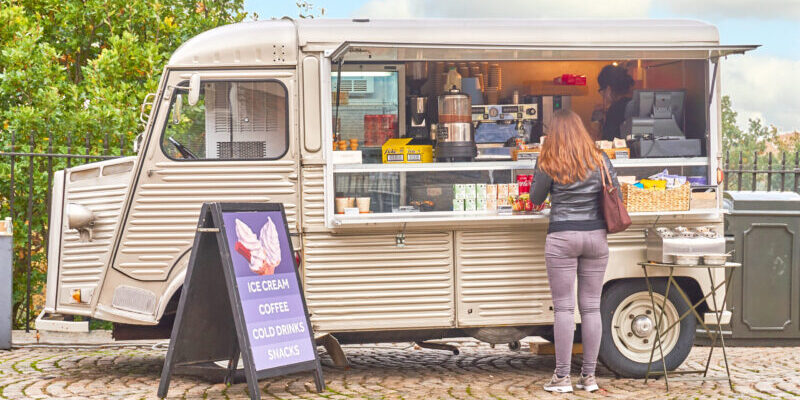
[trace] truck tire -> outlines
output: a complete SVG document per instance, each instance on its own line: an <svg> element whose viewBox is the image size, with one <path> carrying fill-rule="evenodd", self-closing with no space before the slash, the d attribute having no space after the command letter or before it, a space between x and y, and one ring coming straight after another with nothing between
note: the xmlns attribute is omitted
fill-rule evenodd
<svg viewBox="0 0 800 400"><path fill-rule="evenodd" d="M603 329L599 359L605 366L617 375L630 378L643 378L646 373L652 345L655 340L655 319L645 279L628 279L610 283L604 290L601 299L601 313ZM673 370L682 364L687 357L693 345L696 327L696 318L689 316L680 322L680 326L672 329L663 339L663 349L667 370ZM677 321L678 317L689 310L689 306L672 287L665 306L666 315L661 325L662 329ZM656 306L660 310L666 287L666 279L652 280ZM657 347L653 356L651 371L663 371L661 354Z"/></svg>
<svg viewBox="0 0 800 400"><path fill-rule="evenodd" d="M581 324L576 324L576 326L573 337L573 343L582 343L582 337ZM550 331L548 333L541 335L542 338L552 343L556 343L554 341L553 327L550 327Z"/></svg>

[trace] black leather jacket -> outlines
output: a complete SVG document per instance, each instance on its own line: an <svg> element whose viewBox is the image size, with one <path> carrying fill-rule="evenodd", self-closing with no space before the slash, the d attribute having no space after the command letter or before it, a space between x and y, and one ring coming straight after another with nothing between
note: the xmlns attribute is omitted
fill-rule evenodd
<svg viewBox="0 0 800 400"><path fill-rule="evenodd" d="M574 182L570 184L559 184L537 166L535 170L534 181L532 189L532 203L537 204L542 204L549 194L551 203L549 232L564 230L582 230L605 229L605 223L600 206L599 198L602 188L601 174L600 169L592 171L585 180ZM617 192L621 198L620 186L618 182L616 172L607 156L603 153L603 158Z"/></svg>

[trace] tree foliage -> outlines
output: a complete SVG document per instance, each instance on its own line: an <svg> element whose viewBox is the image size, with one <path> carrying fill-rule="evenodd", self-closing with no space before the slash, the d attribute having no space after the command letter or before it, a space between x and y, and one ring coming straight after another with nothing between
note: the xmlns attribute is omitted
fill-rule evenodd
<svg viewBox="0 0 800 400"><path fill-rule="evenodd" d="M732 101L728 96L724 96L721 103L722 115L723 150L726 156L726 161L730 170L735 170L741 165L742 169L776 170L787 169L798 162L798 151L800 151L800 141L792 141L782 140L775 126L768 126L760 119L748 119L748 124L745 130L737 124L737 112L733 110ZM793 190L797 185L790 174L787 178L779 174L773 174L771 181L768 185L769 175L765 173L759 174L745 173L741 174L729 173L727 179L736 183L729 182L729 188L733 190L749 190L754 188L760 190L784 188L786 190ZM741 181L741 187L737 186ZM786 166L783 165L785 159Z"/></svg>
<svg viewBox="0 0 800 400"><path fill-rule="evenodd" d="M105 0L0 0L0 151L26 153L129 154L132 140L142 127L139 121L139 106L147 93L155 91L163 68L172 52L183 42L203 31L249 18L243 7L244 0L167 0L145 1ZM3 156L0 165L0 215L8 216L13 200L14 236L14 320L17 327L24 318L24 299L28 261L32 266L32 292L42 294L46 272L46 239L49 196L49 172L66 167L66 159L22 156ZM12 167L16 178L12 187L11 176ZM32 185L27 185L30 176Z"/></svg>

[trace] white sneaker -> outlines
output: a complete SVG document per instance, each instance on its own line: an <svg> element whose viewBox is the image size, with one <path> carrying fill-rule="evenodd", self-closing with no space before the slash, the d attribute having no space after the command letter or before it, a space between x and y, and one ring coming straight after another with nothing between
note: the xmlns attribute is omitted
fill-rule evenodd
<svg viewBox="0 0 800 400"><path fill-rule="evenodd" d="M599 389L599 387L596 382L595 376L593 375L583 376L585 375L581 374L578 381L575 385L577 389L582 389L586 391L591 392L595 391Z"/></svg>
<svg viewBox="0 0 800 400"><path fill-rule="evenodd" d="M544 385L544 390L552 392L563 393L569 393L573 392L573 388L571 384L570 376L568 375L560 379L555 373L552 377L550 382Z"/></svg>

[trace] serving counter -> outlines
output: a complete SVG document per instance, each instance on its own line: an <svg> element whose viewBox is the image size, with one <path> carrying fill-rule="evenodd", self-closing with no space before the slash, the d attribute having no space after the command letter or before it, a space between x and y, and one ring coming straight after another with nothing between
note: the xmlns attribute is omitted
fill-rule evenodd
<svg viewBox="0 0 800 400"><path fill-rule="evenodd" d="M477 195L477 206L469 204L466 209L461 209L455 184L477 185L479 192L485 191L484 186L514 185L519 175L532 176L536 160L496 161L371 164L370 163L328 164L326 174L325 206L326 224L330 229L340 229L397 225L449 227L486 224L513 225L520 223L547 223L549 210L498 213L496 204L485 205ZM620 176L646 177L666 169L675 174L709 176L709 158L705 157L679 158L613 159L612 163ZM686 218L707 220L720 218L720 207L705 207L680 211L630 212L634 222L648 220L656 217L674 219ZM505 198L521 194L515 188L513 193L499 193L496 197L501 205L506 203Z"/></svg>

